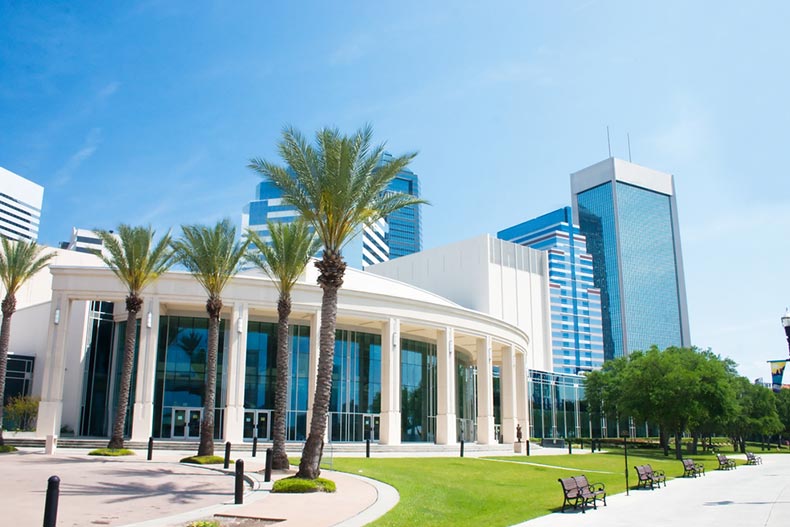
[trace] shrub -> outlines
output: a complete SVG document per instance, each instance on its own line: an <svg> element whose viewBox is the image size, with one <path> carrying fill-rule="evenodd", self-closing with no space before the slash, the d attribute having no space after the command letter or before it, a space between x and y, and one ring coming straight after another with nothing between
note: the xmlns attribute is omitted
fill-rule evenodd
<svg viewBox="0 0 790 527"><path fill-rule="evenodd" d="M273 493L301 493L324 492L336 492L336 486L333 481L323 478L317 478L314 480L298 478L294 477L284 478L279 480L274 483L272 490Z"/></svg>
<svg viewBox="0 0 790 527"><path fill-rule="evenodd" d="M16 447L9 445L3 445L1 446L0 447L0 453L5 453L17 451Z"/></svg>
<svg viewBox="0 0 790 527"><path fill-rule="evenodd" d="M35 427L39 403L39 399L31 396L17 396L12 398L5 404L4 414L7 418L6 428L18 431L34 431Z"/></svg>
<svg viewBox="0 0 790 527"><path fill-rule="evenodd" d="M224 457L218 456L191 456L181 459L180 462L183 463L198 464L202 465L211 464L224 464ZM230 463L232 464L235 462L231 459Z"/></svg>
<svg viewBox="0 0 790 527"><path fill-rule="evenodd" d="M198 520L189 523L186 527L221 527L220 521L214 520Z"/></svg>
<svg viewBox="0 0 790 527"><path fill-rule="evenodd" d="M102 456L115 457L120 456L135 455L134 451L127 449L121 449L99 448L101 449L96 449L89 452L88 455L93 456Z"/></svg>

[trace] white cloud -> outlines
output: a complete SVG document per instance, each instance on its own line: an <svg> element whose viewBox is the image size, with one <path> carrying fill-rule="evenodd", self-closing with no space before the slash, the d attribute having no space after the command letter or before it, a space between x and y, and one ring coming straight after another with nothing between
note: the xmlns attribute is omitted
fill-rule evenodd
<svg viewBox="0 0 790 527"><path fill-rule="evenodd" d="M56 186L62 186L69 182L74 174L84 162L92 157L96 151L101 141L101 128L92 128L86 137L81 148L71 155L65 163L55 172L53 184Z"/></svg>

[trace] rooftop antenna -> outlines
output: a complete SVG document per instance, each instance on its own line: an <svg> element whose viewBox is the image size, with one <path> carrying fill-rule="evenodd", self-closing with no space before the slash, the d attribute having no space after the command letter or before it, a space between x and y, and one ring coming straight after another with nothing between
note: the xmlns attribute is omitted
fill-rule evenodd
<svg viewBox="0 0 790 527"><path fill-rule="evenodd" d="M631 150L630 135L631 134L627 133L628 150L629 158L629 162L632 162Z"/></svg>
<svg viewBox="0 0 790 527"><path fill-rule="evenodd" d="M609 127L607 124L606 128L607 134L608 153L610 158L612 157L611 150L611 145L610 138Z"/></svg>

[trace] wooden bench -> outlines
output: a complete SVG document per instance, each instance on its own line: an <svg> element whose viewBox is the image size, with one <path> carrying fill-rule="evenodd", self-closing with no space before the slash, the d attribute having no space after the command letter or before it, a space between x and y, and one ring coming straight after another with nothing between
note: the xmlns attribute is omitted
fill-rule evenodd
<svg viewBox="0 0 790 527"><path fill-rule="evenodd" d="M635 467L638 477L637 488L643 487L647 489L648 483L652 491L656 485L660 488L661 481L666 487L666 477L664 471L660 470L653 471L651 465L647 464L646 465L636 466Z"/></svg>
<svg viewBox="0 0 790 527"><path fill-rule="evenodd" d="M721 454L717 454L717 457L719 465L719 469L727 470L736 468L736 461L728 459L725 455Z"/></svg>
<svg viewBox="0 0 790 527"><path fill-rule="evenodd" d="M763 459L759 456L754 455L756 454L750 452L746 452L747 464L748 465L754 465L761 464Z"/></svg>
<svg viewBox="0 0 790 527"><path fill-rule="evenodd" d="M597 510L597 500L601 499L606 506L606 498L605 487L603 483L596 483L590 484L585 475L566 478L562 478L558 479L563 489L564 499L561 511L562 513L567 505L572 505L574 509L580 508L584 514L588 505L592 504L593 508Z"/></svg>
<svg viewBox="0 0 790 527"><path fill-rule="evenodd" d="M705 475L705 470L704 465L697 463L690 459L681 459L684 467L684 472L683 476L686 477L690 476L695 477L698 475Z"/></svg>

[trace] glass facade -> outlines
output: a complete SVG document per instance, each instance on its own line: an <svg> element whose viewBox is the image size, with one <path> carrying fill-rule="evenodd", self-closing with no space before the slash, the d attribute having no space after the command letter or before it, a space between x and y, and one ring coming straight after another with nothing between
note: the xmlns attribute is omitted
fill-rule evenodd
<svg viewBox="0 0 790 527"><path fill-rule="evenodd" d="M602 184L577 194L579 222L582 233L587 237L588 249L594 260L594 282L601 292L605 359L616 358L635 350L644 350L655 344L661 348L683 344L678 271L676 261L677 248L673 232L670 196L644 188L617 181Z"/></svg>
<svg viewBox="0 0 790 527"><path fill-rule="evenodd" d="M565 207L499 232L498 238L547 252L548 256L553 368L553 372L575 374L601 368L604 358L601 294L593 279L593 257L587 252L587 241L573 221L571 207Z"/></svg>
<svg viewBox="0 0 790 527"><path fill-rule="evenodd" d="M336 330L332 388L330 399L330 441L363 441L370 434L374 440L378 437L378 428L372 420L370 424L372 429L368 430L366 424L366 418L378 417L381 405L381 335L345 330Z"/></svg>
<svg viewBox="0 0 790 527"><path fill-rule="evenodd" d="M203 409L208 329L208 318L179 316L161 316L160 320L154 402L154 436L162 438L191 439L199 437L199 426ZM224 400L223 382L224 332L225 321L221 320L220 324L215 407L215 438L221 437Z"/></svg>
<svg viewBox="0 0 790 527"><path fill-rule="evenodd" d="M401 439L405 442L435 442L436 418L436 385L437 379L436 360L436 345L432 343L401 339Z"/></svg>
<svg viewBox="0 0 790 527"><path fill-rule="evenodd" d="M249 321L248 325L245 380L244 410L253 410L245 415L245 436L249 439L253 438L252 427L258 425L258 437L267 439L271 436L268 423L272 422L274 406L276 379L277 323ZM290 325L290 361L287 410L286 419L286 440L304 440L306 436L306 421L308 398L308 379L310 346L309 327ZM267 425L266 431L261 424L265 417ZM255 410L267 411L264 416Z"/></svg>
<svg viewBox="0 0 790 527"><path fill-rule="evenodd" d="M457 424L456 428L458 441L462 440L471 442L476 440L477 429L477 372L473 359L456 349L456 400Z"/></svg>
<svg viewBox="0 0 790 527"><path fill-rule="evenodd" d="M411 205L398 210L387 216L388 231L384 239L389 247L390 260L418 252L422 249L420 205ZM420 196L419 179L417 175L410 170L406 169L398 173L388 186L389 191L398 192L418 197ZM390 157L387 153L384 162Z"/></svg>
<svg viewBox="0 0 790 527"><path fill-rule="evenodd" d="M115 327L113 320L113 303L107 302L91 302L89 313L89 337L84 365L85 365L82 400L80 427L79 433L84 436L105 436L108 432L109 409L111 388L111 371L113 352L113 336Z"/></svg>

